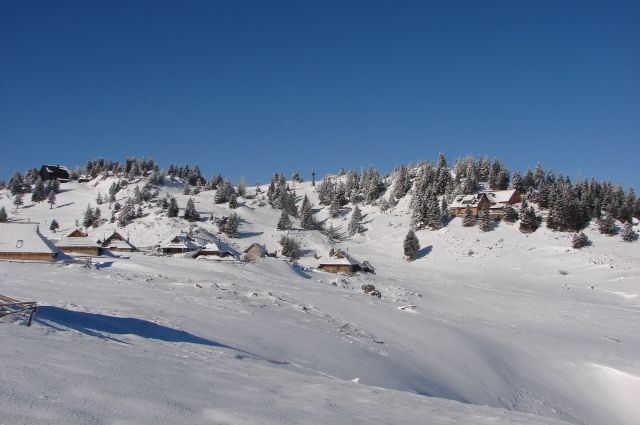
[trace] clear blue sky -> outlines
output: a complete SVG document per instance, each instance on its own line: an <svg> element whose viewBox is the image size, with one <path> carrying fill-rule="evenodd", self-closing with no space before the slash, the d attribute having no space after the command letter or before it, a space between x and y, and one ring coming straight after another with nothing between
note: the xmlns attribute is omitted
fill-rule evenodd
<svg viewBox="0 0 640 425"><path fill-rule="evenodd" d="M435 157L443 151L449 160L467 154L497 156L512 169L542 164L566 175L604 178L640 189L640 1L537 0L533 1L287 1L62 1L0 0L0 175L6 179L13 171L46 163L61 163L73 166L97 157L123 160L127 156L153 157L160 163L198 163L206 176L219 172L234 179L265 180L277 169L289 174L299 168L306 179L312 166L321 174L342 167L374 166L385 172L397 164Z"/></svg>

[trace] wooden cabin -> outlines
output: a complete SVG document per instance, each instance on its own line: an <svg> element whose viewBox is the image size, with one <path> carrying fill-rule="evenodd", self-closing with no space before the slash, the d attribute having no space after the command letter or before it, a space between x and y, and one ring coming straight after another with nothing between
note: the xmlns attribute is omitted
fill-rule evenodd
<svg viewBox="0 0 640 425"><path fill-rule="evenodd" d="M331 273L344 274L350 275L360 271L375 273L375 271L368 261L360 262L355 259L351 256L344 252L339 250L335 251L332 250L332 254L325 260L320 261L318 268L320 270L326 271Z"/></svg>
<svg viewBox="0 0 640 425"><path fill-rule="evenodd" d="M135 246L130 243L130 242L117 232L114 231L112 234L101 243L102 248L108 249L113 252L134 252L138 250Z"/></svg>
<svg viewBox="0 0 640 425"><path fill-rule="evenodd" d="M462 217L465 213L468 205L474 214L483 209L488 209L492 218L500 218L504 213L505 206L515 204L521 201L521 196L516 189L501 191L493 191L481 192L476 194L466 195L458 195L449 206L450 213L455 216Z"/></svg>
<svg viewBox="0 0 640 425"><path fill-rule="evenodd" d="M220 242L210 242L200 248L194 258L202 256L209 256L223 258L231 256L235 258L234 251L222 243Z"/></svg>
<svg viewBox="0 0 640 425"><path fill-rule="evenodd" d="M189 252L196 251L201 247L197 244L196 244L194 239L186 235L182 234L176 236L169 241L163 244L161 244L160 248L163 254L171 254L184 253Z"/></svg>
<svg viewBox="0 0 640 425"><path fill-rule="evenodd" d="M56 247L61 251L65 253L71 253L91 255L97 256L101 254L102 248L96 242L89 238L87 234L78 229L77 229L64 237L56 243Z"/></svg>
<svg viewBox="0 0 640 425"><path fill-rule="evenodd" d="M58 251L54 245L39 233L38 225L33 223L28 224L16 223L0 223L0 260L20 260L53 261L56 256Z"/></svg>
<svg viewBox="0 0 640 425"><path fill-rule="evenodd" d="M57 180L61 182L68 182L70 179L70 174L69 170L65 167L60 165L43 165L39 171L39 175L43 181L53 180Z"/></svg>
<svg viewBox="0 0 640 425"><path fill-rule="evenodd" d="M253 243L243 251L243 257L245 261L254 261L258 259L266 256L267 252L265 247L257 243Z"/></svg>

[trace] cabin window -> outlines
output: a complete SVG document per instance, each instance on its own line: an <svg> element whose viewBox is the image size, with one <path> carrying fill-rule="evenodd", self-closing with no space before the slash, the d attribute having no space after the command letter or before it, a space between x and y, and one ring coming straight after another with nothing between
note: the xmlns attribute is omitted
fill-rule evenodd
<svg viewBox="0 0 640 425"><path fill-rule="evenodd" d="M22 248L23 246L23 240L17 240L16 244L16 248Z"/></svg>

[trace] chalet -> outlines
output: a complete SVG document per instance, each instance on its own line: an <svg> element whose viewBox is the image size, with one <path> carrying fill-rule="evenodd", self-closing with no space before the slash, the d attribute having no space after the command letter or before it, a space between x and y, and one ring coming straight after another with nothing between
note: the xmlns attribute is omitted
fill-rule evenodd
<svg viewBox="0 0 640 425"><path fill-rule="evenodd" d="M113 252L132 252L137 251L137 248L121 235L117 231L112 234L101 243L101 247L109 250Z"/></svg>
<svg viewBox="0 0 640 425"><path fill-rule="evenodd" d="M53 244L40 234L37 224L0 223L0 259L5 260L28 260L53 261L58 251Z"/></svg>
<svg viewBox="0 0 640 425"><path fill-rule="evenodd" d="M346 274L350 275L360 271L375 273L374 269L368 261L360 262L341 250L334 251L326 260L321 260L318 269L332 273Z"/></svg>
<svg viewBox="0 0 640 425"><path fill-rule="evenodd" d="M183 234L176 236L169 241L165 243L161 244L160 248L163 254L169 254L184 253L188 252L197 251L200 247L200 245L196 244L193 238Z"/></svg>
<svg viewBox="0 0 640 425"><path fill-rule="evenodd" d="M39 171L39 175L43 181L52 180L57 180L60 182L68 182L70 179L70 174L69 170L65 167L60 165L43 165Z"/></svg>
<svg viewBox="0 0 640 425"><path fill-rule="evenodd" d="M243 259L246 261L254 261L260 258L264 258L267 253L266 248L262 245L255 243L253 243L243 251Z"/></svg>
<svg viewBox="0 0 640 425"><path fill-rule="evenodd" d="M482 209L489 208L491 204L485 193L477 193L479 194L463 195L458 195L454 200L449 206L450 214L457 216L464 216L467 207L469 207L474 214Z"/></svg>
<svg viewBox="0 0 640 425"><path fill-rule="evenodd" d="M217 242L210 242L200 248L194 258L202 256L210 256L222 258L229 257L229 256L236 257L234 250L233 250L221 242L219 241Z"/></svg>
<svg viewBox="0 0 640 425"><path fill-rule="evenodd" d="M467 195L460 195L456 197L449 207L451 214L457 216L464 216L467 205L474 214L483 209L488 209L494 218L498 218L503 215L505 206L515 204L521 201L520 194L516 189L501 191L490 191Z"/></svg>
<svg viewBox="0 0 640 425"><path fill-rule="evenodd" d="M71 253L92 255L96 256L101 254L102 248L96 242L89 238L87 234L77 229L64 237L56 243L56 247L61 251L65 253Z"/></svg>

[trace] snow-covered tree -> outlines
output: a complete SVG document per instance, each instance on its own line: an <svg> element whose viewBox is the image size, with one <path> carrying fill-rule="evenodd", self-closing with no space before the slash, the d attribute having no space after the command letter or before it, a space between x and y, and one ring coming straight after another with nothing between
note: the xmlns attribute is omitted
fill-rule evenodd
<svg viewBox="0 0 640 425"><path fill-rule="evenodd" d="M52 209L54 204L56 203L56 192L54 191L50 191L47 196L47 201L50 206L50 209Z"/></svg>
<svg viewBox="0 0 640 425"><path fill-rule="evenodd" d="M418 239L413 230L414 229L410 229L405 238L403 245L404 255L407 260L410 261L417 259L419 252L420 248L420 244Z"/></svg>
<svg viewBox="0 0 640 425"><path fill-rule="evenodd" d="M512 223L516 222L519 218L518 213L515 208L514 209L511 205L507 205L504 209L504 214L503 219L505 222Z"/></svg>
<svg viewBox="0 0 640 425"><path fill-rule="evenodd" d="M487 209L481 209L478 213L477 224L481 231L486 232L492 230L492 225L490 217L489 210Z"/></svg>
<svg viewBox="0 0 640 425"><path fill-rule="evenodd" d="M53 218L50 224L49 229L49 230L53 232L54 234L59 228L59 223L54 219Z"/></svg>
<svg viewBox="0 0 640 425"><path fill-rule="evenodd" d="M31 200L32 202L37 203L43 202L46 198L44 182L40 179L38 177L38 180L32 191Z"/></svg>
<svg viewBox="0 0 640 425"><path fill-rule="evenodd" d="M597 220L598 228L601 233L607 235L612 236L617 234L617 229L614 218L611 213L605 213L601 218Z"/></svg>
<svg viewBox="0 0 640 425"><path fill-rule="evenodd" d="M636 240L638 236L635 230L634 230L631 222L626 222L623 229L621 233L621 238L623 241L630 242Z"/></svg>
<svg viewBox="0 0 640 425"><path fill-rule="evenodd" d="M282 248L282 255L292 260L298 259L301 254L301 249L299 244L296 240L285 235L283 235L279 242Z"/></svg>
<svg viewBox="0 0 640 425"><path fill-rule="evenodd" d="M361 226L362 216L361 211L356 204L353 210L350 221L348 227L348 233L352 236L356 234L361 232Z"/></svg>
<svg viewBox="0 0 640 425"><path fill-rule="evenodd" d="M519 230L524 233L528 233L532 232L536 230L538 226L538 219L535 212L534 207L528 206L520 215L520 221Z"/></svg>
<svg viewBox="0 0 640 425"><path fill-rule="evenodd" d="M200 219L199 213L196 211L193 199L189 197L183 216L184 219L190 222L193 222L201 220Z"/></svg>
<svg viewBox="0 0 640 425"><path fill-rule="evenodd" d="M230 198L229 203L228 205L230 209L236 209L238 205L236 193L233 193Z"/></svg>
<svg viewBox="0 0 640 425"><path fill-rule="evenodd" d="M8 220L8 215L5 208L4 207L0 207L0 222L7 222Z"/></svg>
<svg viewBox="0 0 640 425"><path fill-rule="evenodd" d="M86 209L84 214L82 223L85 228L90 228L88 227L94 226L93 225L95 221L94 212L93 208L89 205L88 205Z"/></svg>
<svg viewBox="0 0 640 425"><path fill-rule="evenodd" d="M305 194L300 210L299 214L300 218L300 224L303 229L314 229L316 225L313 215L311 202Z"/></svg>
<svg viewBox="0 0 640 425"><path fill-rule="evenodd" d="M475 225L476 221L476 217L468 205L467 206L462 221L462 225L465 227L471 227Z"/></svg>
<svg viewBox="0 0 640 425"><path fill-rule="evenodd" d="M168 203L167 212L167 217L177 217L179 213L179 208L176 199L173 197L171 197Z"/></svg>
<svg viewBox="0 0 640 425"><path fill-rule="evenodd" d="M283 210L281 214L280 218L277 224L277 229L282 231L283 230L287 230L291 229L292 225L291 221L287 212Z"/></svg>
<svg viewBox="0 0 640 425"><path fill-rule="evenodd" d="M579 249L588 245L590 242L588 238L583 232L580 232L573 235L571 244L574 249Z"/></svg>

